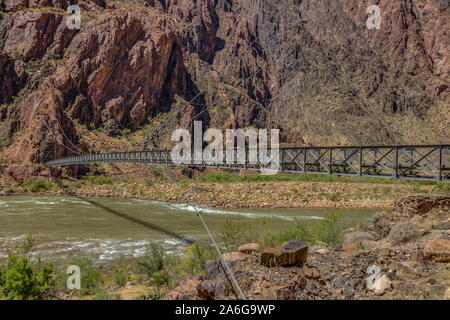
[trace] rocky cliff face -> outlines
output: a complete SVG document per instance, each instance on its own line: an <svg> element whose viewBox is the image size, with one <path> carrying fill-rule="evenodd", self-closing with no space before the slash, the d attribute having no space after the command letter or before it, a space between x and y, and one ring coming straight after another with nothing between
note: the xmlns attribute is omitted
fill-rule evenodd
<svg viewBox="0 0 450 320"><path fill-rule="evenodd" d="M282 129L283 143L295 144L450 143L449 120L449 4L444 0L359 1L355 0L282 0L176 0L78 1L82 15L81 30L68 30L66 8L74 1L56 0L0 0L0 104L0 135L3 163L14 164L40 163L49 159L79 152L112 150L120 142L117 137L132 132L124 141L135 139L135 147L162 148L170 146L170 132L178 126L191 127L193 116L216 128L274 127ZM375 3L381 7L381 30L367 30L367 6Z"/></svg>

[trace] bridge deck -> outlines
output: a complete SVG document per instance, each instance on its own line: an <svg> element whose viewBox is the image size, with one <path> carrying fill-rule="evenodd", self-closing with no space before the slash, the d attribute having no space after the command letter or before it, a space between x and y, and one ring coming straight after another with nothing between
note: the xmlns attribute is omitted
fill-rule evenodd
<svg viewBox="0 0 450 320"><path fill-rule="evenodd" d="M283 172L328 174L371 177L382 177L402 179L418 179L444 181L450 181L450 145L420 145L416 146L395 146L313 147L279 148L279 171ZM46 166L69 166L110 163L151 164L155 165L178 166L172 159L170 150L158 150L156 151L141 151L98 154L88 154L49 161ZM270 167L253 160L258 155L255 150L245 150L245 161L238 161L238 153L236 148L234 152L235 157L233 163L227 164L225 158L226 150L224 150L224 160L218 164L209 164L204 161L200 163L188 162L181 165L192 167L205 167L231 169L259 170Z"/></svg>

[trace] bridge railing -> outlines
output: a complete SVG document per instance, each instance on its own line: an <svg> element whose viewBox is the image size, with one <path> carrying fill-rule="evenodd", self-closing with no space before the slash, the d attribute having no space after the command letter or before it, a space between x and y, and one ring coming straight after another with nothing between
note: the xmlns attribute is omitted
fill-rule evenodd
<svg viewBox="0 0 450 320"><path fill-rule="evenodd" d="M278 148L279 172L335 174L342 175L372 177L384 177L404 179L420 179L444 181L450 181L450 145L419 145L415 146L354 146ZM137 151L82 155L55 160L47 162L47 166L69 166L110 163L151 164L156 165L177 166L171 156L171 150L157 150L155 151ZM233 149L233 161L227 161L227 150L222 150L223 153L218 161L212 163L204 160L196 161L192 153L190 161L185 161L180 165L192 167L208 167L232 169L260 170L271 166L261 162L261 155L257 149Z"/></svg>

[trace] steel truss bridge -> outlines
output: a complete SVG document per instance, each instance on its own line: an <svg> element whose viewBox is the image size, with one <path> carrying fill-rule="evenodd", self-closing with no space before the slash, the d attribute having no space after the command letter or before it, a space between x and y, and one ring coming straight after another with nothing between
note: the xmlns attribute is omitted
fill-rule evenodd
<svg viewBox="0 0 450 320"><path fill-rule="evenodd" d="M444 181L450 181L450 145L413 145L409 146L365 146L305 147L279 148L279 171L294 173L311 173L369 177L378 177L402 179L414 179ZM246 149L233 149L234 159L230 165L225 159L227 150L223 150L223 161L212 164L202 161L198 163L190 162L179 165L173 162L170 150L121 152L98 154L89 154L70 157L49 161L46 166L71 166L110 163L142 164L172 166L183 166L205 168L219 168L237 170L260 170L270 167L255 161L258 151ZM246 159L242 160L244 154Z"/></svg>

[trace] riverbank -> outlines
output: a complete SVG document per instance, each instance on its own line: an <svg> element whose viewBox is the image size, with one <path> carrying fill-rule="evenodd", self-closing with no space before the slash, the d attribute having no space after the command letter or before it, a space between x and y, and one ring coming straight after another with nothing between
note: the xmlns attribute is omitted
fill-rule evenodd
<svg viewBox="0 0 450 320"><path fill-rule="evenodd" d="M130 178L114 179L107 176L90 176L86 178L77 180L66 178L62 182L74 196L90 197L128 198L159 201L174 203L187 203L216 208L371 208L376 209L391 208L395 200L405 195L413 193L427 194L444 191L448 192L448 184L441 184L431 181L420 181L408 182L377 179L371 180L367 179L330 177L328 182L326 177L318 177L316 181L305 181L307 176L299 177L305 180L294 181L299 178L292 175L280 175L278 182L274 177L272 181L247 181L242 179L237 175L230 175L210 174L196 180L190 179L177 179L175 184L168 181L161 176L141 179ZM36 195L59 196L66 195L67 191L51 179L45 180L41 178L27 180L19 184L0 181L0 195Z"/></svg>
<svg viewBox="0 0 450 320"><path fill-rule="evenodd" d="M263 248L257 243L241 246L238 251L224 254L225 259L232 269L242 290L248 299L303 300L330 300L429 299L450 299L450 196L410 196L397 201L393 212L378 212L371 223L347 230L344 234L343 244L328 245L324 243L313 245L306 241L309 246L307 256L298 253L304 248L304 242L298 251L292 251L298 241L288 242L277 248ZM206 272L200 276L185 278L170 292L164 298L174 300L237 299L236 291L225 278L219 268L215 267L220 261L208 261L206 265ZM299 257L305 257L306 261L298 261ZM282 250L289 243L289 249ZM285 258L288 251L289 259Z"/></svg>
<svg viewBox="0 0 450 320"><path fill-rule="evenodd" d="M338 226L338 216L331 214L310 223L298 220L287 229L278 233L270 233L270 226L240 221L226 222L218 239L227 259L248 299L442 299L448 295L450 284L450 197L437 195L417 195L405 197L395 202L393 211L381 211L365 223L343 231ZM0 268L0 299L18 298L23 288L12 285L22 276L20 260L14 257L26 257L32 271L35 275L28 298L39 299L162 299L236 299L235 294L229 284L213 266L217 264L215 251L202 242L184 248L181 254L171 253L155 243L149 243L143 256L132 259L119 259L107 268L94 264L89 258L76 256L61 266L55 267L39 260L33 251L35 243L26 238L25 244L17 249ZM261 252L272 253L267 247L276 247L292 239L302 239L309 246L306 263L282 266L268 266L261 264L262 258ZM67 289L65 268L69 265L77 265L81 269L83 288L78 290ZM372 266L379 267L379 275L384 281L378 291L367 288L368 268ZM249 242L254 244L241 246Z"/></svg>

